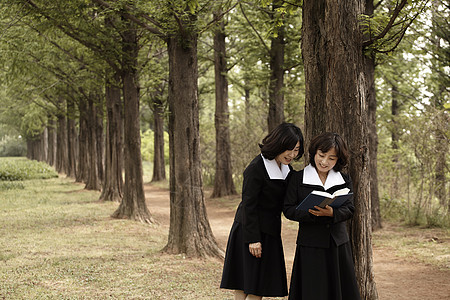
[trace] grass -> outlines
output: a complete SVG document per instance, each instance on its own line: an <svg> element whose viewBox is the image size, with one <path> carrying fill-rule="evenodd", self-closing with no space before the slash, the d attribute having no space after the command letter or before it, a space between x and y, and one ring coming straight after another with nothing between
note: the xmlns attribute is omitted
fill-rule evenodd
<svg viewBox="0 0 450 300"><path fill-rule="evenodd" d="M384 229L373 232L373 245L379 247L386 247L392 249L397 256L419 261L442 269L450 269L450 235L448 229L438 228L410 227L397 224L390 222L383 222Z"/></svg>
<svg viewBox="0 0 450 300"><path fill-rule="evenodd" d="M180 299L232 299L232 292L218 289L222 268L222 261L214 259L193 259L178 255L168 255L160 252L167 243L168 231L160 225L147 225L132 221L113 219L109 216L117 209L117 203L98 202L99 193L85 190L83 184L75 184L73 179L59 178L20 180L22 188L0 189L0 299ZM385 228L374 233L373 242L376 247L386 247L398 255L421 261L442 268L450 268L449 235L447 230L396 226L385 222ZM240 197L224 199L217 205L234 211ZM167 187L167 182L163 182L160 187ZM151 166L143 165L148 170ZM205 189L208 196L210 191Z"/></svg>
<svg viewBox="0 0 450 300"><path fill-rule="evenodd" d="M0 191L0 218L2 222L0 229L0 299L231 299L230 294L218 289L222 262L214 259L187 259L180 255L176 256L163 254L161 250L167 242L167 232L157 225L145 225L134 221L113 219L109 216L117 207L117 203L106 203L98 202L99 192L85 191L82 184L73 183L72 179L52 178L47 180L39 179L21 181L24 189L16 190L10 189Z"/></svg>

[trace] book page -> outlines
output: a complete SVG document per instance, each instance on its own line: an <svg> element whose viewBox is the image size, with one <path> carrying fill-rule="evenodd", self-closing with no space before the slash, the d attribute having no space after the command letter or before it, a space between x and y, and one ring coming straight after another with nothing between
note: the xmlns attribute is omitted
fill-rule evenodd
<svg viewBox="0 0 450 300"><path fill-rule="evenodd" d="M348 188L345 188L338 190L334 192L332 196L336 196L345 195L349 193L350 191L350 189Z"/></svg>
<svg viewBox="0 0 450 300"><path fill-rule="evenodd" d="M315 190L310 193L313 194L321 196L328 198L333 198L333 195L330 194L326 192L322 191L317 191Z"/></svg>

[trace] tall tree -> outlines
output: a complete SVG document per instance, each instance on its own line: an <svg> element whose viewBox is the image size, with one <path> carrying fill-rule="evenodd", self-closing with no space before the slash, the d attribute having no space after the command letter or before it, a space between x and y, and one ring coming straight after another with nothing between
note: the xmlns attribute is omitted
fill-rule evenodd
<svg viewBox="0 0 450 300"><path fill-rule="evenodd" d="M153 171L152 182L164 180L166 179L164 148L165 143L164 140L164 107L162 99L164 87L163 85L157 92L157 96L154 97L152 103L154 123L154 150Z"/></svg>
<svg viewBox="0 0 450 300"><path fill-rule="evenodd" d="M75 111L75 104L73 99L69 97L66 102L67 108L67 112L68 116L67 119L68 153L68 163L67 176L75 178L76 174L77 149L76 144Z"/></svg>
<svg viewBox="0 0 450 300"><path fill-rule="evenodd" d="M199 134L198 77L197 46L198 32L196 28L197 15L195 7L194 12L185 9L179 5L168 5L178 23L175 33L170 35L167 40L169 59L169 113L170 169L170 218L169 239L164 251L171 253L185 253L190 256L218 256L222 255L214 237L207 218L201 171L201 162L199 148L200 138Z"/></svg>
<svg viewBox="0 0 450 300"><path fill-rule="evenodd" d="M377 121L376 117L377 113L377 105L375 81L375 67L377 54L384 53L389 53L395 51L406 32L406 30L417 15L412 14L412 17L408 17L408 11L401 16L402 21L394 22L402 13L407 2L403 0L394 4L389 1L386 2L380 1L375 4L373 0L366 0L364 16L368 22L363 21L364 43L363 41L365 56L365 74L368 87L368 92L367 96L369 120L369 150L370 164L369 173L370 177L372 225L373 230L381 227L380 200L378 190L377 152L378 146ZM382 5L386 6L390 13L386 16L385 9ZM419 1L416 0L419 13L421 10ZM410 10L414 13L415 5L412 5ZM383 28L378 28L379 24L385 24ZM397 137L393 135L393 138ZM371 21L376 20L376 22Z"/></svg>
<svg viewBox="0 0 450 300"><path fill-rule="evenodd" d="M96 119L97 113L97 109L95 105L95 94L88 94L88 114L87 118L88 136L88 157L87 180L85 188L89 190L100 190L101 183L99 179L98 172L99 172L98 168L97 135L97 124Z"/></svg>
<svg viewBox="0 0 450 300"><path fill-rule="evenodd" d="M369 140L369 151L370 165L369 169L370 183L371 207L371 212L372 230L380 229L382 225L381 221L380 204L378 189L377 153L378 145L377 123L376 119L377 111L377 100L375 82L375 51L367 51L364 56L365 74L368 87L367 102L368 100L368 111L369 119L368 128L370 137ZM373 17L374 11L374 0L366 0L365 10L365 14L370 17ZM370 37L366 30L365 39L370 38Z"/></svg>
<svg viewBox="0 0 450 300"><path fill-rule="evenodd" d="M270 132L281 123L285 120L284 115L284 85L285 63L284 65L285 57L285 33L284 24L277 26L271 37L271 45L269 53L270 57L269 65L270 69L269 98L268 127L268 131ZM274 1L272 4L272 10L270 16L273 24L275 23L277 11L280 8L283 1ZM271 25L275 27L275 24Z"/></svg>
<svg viewBox="0 0 450 300"><path fill-rule="evenodd" d="M231 154L229 113L228 102L228 81L227 77L228 67L227 67L225 22L223 18L218 23L214 33L214 60L215 70L215 118L216 140L216 163L214 181L214 189L211 197L218 197L236 194L236 190L234 184L232 175ZM214 15L214 18L219 19L222 12L220 11Z"/></svg>
<svg viewBox="0 0 450 300"><path fill-rule="evenodd" d="M445 68L448 68L449 46L448 11L449 5L448 1L432 0L432 14L431 51L433 57L431 60L434 67L432 70L433 74L429 76L436 80L430 89L433 93L432 104L438 113L437 113L435 125L435 134L437 159L435 166L436 195L440 202L441 206L446 207L450 212L450 201L447 196L446 176L448 151L449 147L448 138L445 133L445 129L441 128L441 124L447 124L450 119L449 115L445 111L444 107L446 94L448 99L449 85L450 81L448 76L446 76Z"/></svg>
<svg viewBox="0 0 450 300"><path fill-rule="evenodd" d="M89 131L88 122L88 112L87 99L82 98L78 101L79 117L79 126L78 149L79 154L78 157L77 169L75 181L78 182L87 182L88 178L88 129Z"/></svg>
<svg viewBox="0 0 450 300"><path fill-rule="evenodd" d="M122 49L123 53L122 74L124 105L124 130L126 134L124 137L124 165L125 171L124 196L118 208L112 216L118 218L128 218L147 223L153 223L154 221L145 203L145 195L143 187L143 172L142 167L140 130L139 115L139 90L137 62L139 48L137 30L137 25L129 20L124 20L125 29L122 33Z"/></svg>
<svg viewBox="0 0 450 300"><path fill-rule="evenodd" d="M106 81L106 87L105 87L107 123L106 130L105 153L105 170L102 185L102 192L99 199L102 201L110 201L121 202L123 195L123 178L122 174L123 166L123 130L122 105L120 87L120 74L116 73L114 77Z"/></svg>
<svg viewBox="0 0 450 300"><path fill-rule="evenodd" d="M367 87L364 76L364 62L362 48L363 37L359 25L359 20L364 8L364 1L355 1L351 3L334 0L330 1L320 0L316 1L303 1L303 29L302 52L305 69L306 85L305 131L307 141L317 134L326 131L334 131L340 133L347 141L351 155L348 170L353 181L355 194L355 211L350 226L351 241L355 263L355 269L362 299L378 299L372 268L372 255L370 207L369 158Z"/></svg>

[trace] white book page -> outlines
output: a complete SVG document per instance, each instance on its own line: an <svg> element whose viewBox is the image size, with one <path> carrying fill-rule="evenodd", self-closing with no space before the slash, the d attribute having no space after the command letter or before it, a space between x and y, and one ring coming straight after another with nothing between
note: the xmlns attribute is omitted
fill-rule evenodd
<svg viewBox="0 0 450 300"><path fill-rule="evenodd" d="M322 191L317 191L315 190L310 193L313 194L329 198L333 198L333 195L330 194L326 192Z"/></svg>
<svg viewBox="0 0 450 300"><path fill-rule="evenodd" d="M337 196L344 195L348 194L350 191L350 189L348 188L345 188L338 190L333 193L333 196Z"/></svg>

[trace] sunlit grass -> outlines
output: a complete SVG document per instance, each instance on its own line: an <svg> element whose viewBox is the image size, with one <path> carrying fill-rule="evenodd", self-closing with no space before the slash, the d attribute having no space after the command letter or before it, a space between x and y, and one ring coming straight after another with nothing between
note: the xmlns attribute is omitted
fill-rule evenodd
<svg viewBox="0 0 450 300"><path fill-rule="evenodd" d="M165 255L160 252L167 242L167 231L158 225L147 225L132 221L112 219L110 215L116 209L118 204L107 202L98 202L99 193L84 190L84 185L73 183L72 179L55 178L44 180L23 180L24 189L0 191L0 217L2 226L0 228L0 299L231 299L230 294L218 288L221 272L222 261L212 259L187 259L182 256Z"/></svg>
<svg viewBox="0 0 450 300"><path fill-rule="evenodd" d="M214 259L190 259L180 255L168 255L161 252L167 242L168 234L167 227L160 225L146 225L134 221L113 219L109 216L117 209L118 203L98 202L99 192L84 190L84 184L76 184L73 179L60 178L25 180L20 182L24 188L0 190L0 299L209 299L232 299L232 292L219 289L223 261ZM388 247L393 253L444 268L449 268L449 235L447 230L394 226L386 222L385 228L373 234L373 244L378 247ZM240 195L215 199L209 199L224 209L234 211L240 200ZM298 223L285 221L283 224L296 230ZM168 180L157 185L167 188ZM205 194L209 194L211 189L205 188Z"/></svg>
<svg viewBox="0 0 450 300"><path fill-rule="evenodd" d="M388 247L392 249L396 255L410 259L419 261L441 268L446 269L450 269L450 233L448 229L435 228L407 227L385 222L382 230L374 232L373 237L373 245L381 247Z"/></svg>

